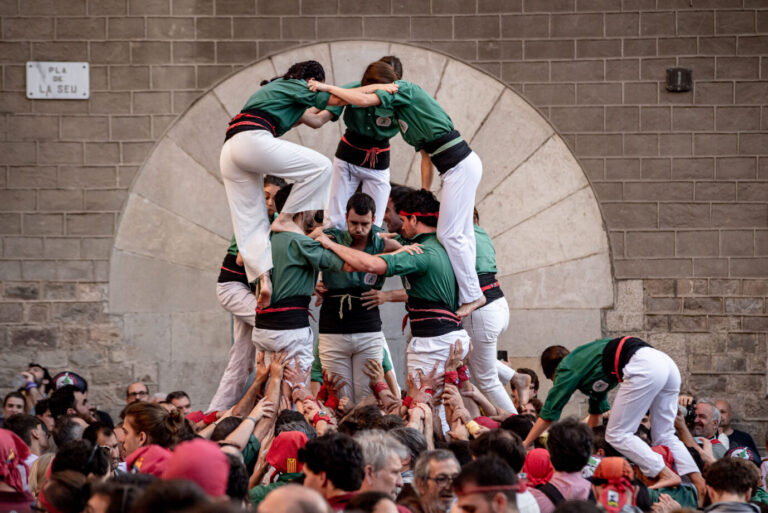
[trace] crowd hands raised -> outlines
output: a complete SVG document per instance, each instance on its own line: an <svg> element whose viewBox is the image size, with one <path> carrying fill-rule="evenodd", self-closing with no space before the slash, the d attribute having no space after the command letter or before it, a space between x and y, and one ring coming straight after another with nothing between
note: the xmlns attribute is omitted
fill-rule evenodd
<svg viewBox="0 0 768 513"><path fill-rule="evenodd" d="M75 372L63 372L53 378L37 363L22 374L27 383L5 397L0 442L0 511L99 512L215 511L318 512L344 511L421 513L454 512L472 513L505 511L527 513L609 511L667 513L704 508L712 512L765 510L768 500L759 454L749 434L733 429L730 404L681 396L674 425L678 439L684 444L705 477L700 492L694 479L678 478L673 486L658 486L661 478L649 477L606 440L611 412L602 413L600 423L592 426L571 417L551 423L548 430L526 446L543 405L537 397L539 377L532 371L519 368L510 389L517 415L493 405L473 384L466 365L469 355L457 339L441 373L436 366L410 374L403 392L391 390L380 360L366 360L363 372L369 381L370 393L356 403L345 392L347 384L337 375L324 370L321 381L309 386L309 371L302 371L298 358L285 353L257 354L254 380L234 406L224 411L190 411L190 397L182 391L151 396L146 384L130 384L119 424L89 404L87 382ZM650 446L655 426L646 414L635 434ZM663 457L665 466L677 476L678 467L670 448L659 445L651 449Z"/></svg>

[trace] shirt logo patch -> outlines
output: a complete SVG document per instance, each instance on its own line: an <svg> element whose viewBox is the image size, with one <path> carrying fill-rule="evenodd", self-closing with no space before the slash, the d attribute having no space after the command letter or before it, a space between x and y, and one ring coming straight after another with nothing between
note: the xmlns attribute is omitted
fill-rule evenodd
<svg viewBox="0 0 768 513"><path fill-rule="evenodd" d="M392 121L389 117L378 116L376 120L376 125L382 127L388 127L391 125Z"/></svg>
<svg viewBox="0 0 768 513"><path fill-rule="evenodd" d="M400 119L402 120L398 120L399 126L400 124L400 129L402 133L406 133L408 129L409 128L407 123L404 120Z"/></svg>
<svg viewBox="0 0 768 513"><path fill-rule="evenodd" d="M406 290L410 290L411 288L410 284L407 277L404 276L403 279L404 287Z"/></svg>
<svg viewBox="0 0 768 513"><path fill-rule="evenodd" d="M367 285L373 285L376 283L378 276L375 274L370 273L366 273L363 278L363 282Z"/></svg>
<svg viewBox="0 0 768 513"><path fill-rule="evenodd" d="M603 392L608 389L609 384L602 380L598 380L593 383L592 388L593 392Z"/></svg>

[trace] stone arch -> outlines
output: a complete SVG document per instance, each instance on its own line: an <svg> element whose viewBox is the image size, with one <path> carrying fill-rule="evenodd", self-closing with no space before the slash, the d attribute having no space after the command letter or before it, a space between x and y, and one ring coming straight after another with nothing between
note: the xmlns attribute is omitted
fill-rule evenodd
<svg viewBox="0 0 768 513"><path fill-rule="evenodd" d="M502 285L511 308L510 328L499 345L513 355L531 359L552 341L572 346L601 335L601 309L612 306L614 297L608 237L595 195L576 159L545 118L514 91L494 77L438 52L397 42L347 41L313 44L281 52L228 76L194 103L163 135L138 173L124 207L111 258L109 296L109 311L122 318L125 347L135 364L134 377L158 382L161 390L180 385L201 401L210 398L227 358L229 316L219 307L214 288L219 266L232 231L225 195L217 165L226 124L263 79L273 77L297 60L316 59L326 67L328 81L339 84L358 79L366 64L386 54L398 55L404 63L405 78L421 85L441 103L484 163L484 176L476 197L482 224L495 241ZM318 131L303 126L288 133L287 138L332 156L341 133L341 123L330 123ZM418 160L413 150L398 137L392 142L392 180L419 186ZM401 305L391 305L385 313L388 339L394 347L403 347L400 331Z"/></svg>

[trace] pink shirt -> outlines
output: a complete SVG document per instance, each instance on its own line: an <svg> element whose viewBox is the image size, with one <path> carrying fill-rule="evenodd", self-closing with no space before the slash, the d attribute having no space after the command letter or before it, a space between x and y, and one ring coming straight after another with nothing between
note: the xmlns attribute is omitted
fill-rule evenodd
<svg viewBox="0 0 768 513"><path fill-rule="evenodd" d="M555 471L552 478L549 482L557 488L566 500L585 500L588 498L591 486L589 481L583 478L580 472L567 473ZM530 489L531 493L537 501L541 513L552 513L554 510L554 506L550 500L540 491L536 489Z"/></svg>

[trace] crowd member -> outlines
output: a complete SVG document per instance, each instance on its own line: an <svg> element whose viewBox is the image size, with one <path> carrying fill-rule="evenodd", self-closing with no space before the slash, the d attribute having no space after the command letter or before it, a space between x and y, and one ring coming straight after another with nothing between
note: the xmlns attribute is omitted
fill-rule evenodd
<svg viewBox="0 0 768 513"><path fill-rule="evenodd" d="M30 456L25 460L26 466L31 466L37 458L47 451L50 447L50 436L44 423L35 416L22 413L18 413L8 418L5 423L5 428L13 432L24 441L30 451Z"/></svg>
<svg viewBox="0 0 768 513"><path fill-rule="evenodd" d="M53 472L43 487L38 496L38 504L46 511L52 513L81 513L87 505L89 491L86 476L76 471L70 470Z"/></svg>
<svg viewBox="0 0 768 513"><path fill-rule="evenodd" d="M83 439L88 441L92 444L103 448L108 451L110 458L110 470L113 472L119 468L122 461L120 450L120 445L113 429L101 423L97 422L88 426L83 433Z"/></svg>
<svg viewBox="0 0 768 513"><path fill-rule="evenodd" d="M77 415L61 415L56 421L54 427L53 434L52 434L54 442L57 447L61 447L66 441L81 439L85 430L89 425L87 422Z"/></svg>
<svg viewBox="0 0 768 513"><path fill-rule="evenodd" d="M45 398L47 399L42 399L35 404L35 416L42 421L45 425L49 432L53 431L55 420L50 409L49 399Z"/></svg>
<svg viewBox="0 0 768 513"><path fill-rule="evenodd" d="M191 409L191 403L189 395L183 391L175 391L167 394L165 401L170 403L176 408L180 409L184 415L188 414Z"/></svg>
<svg viewBox="0 0 768 513"><path fill-rule="evenodd" d="M265 459L269 466L264 472L254 472L251 480L251 484L265 473L268 484L259 484L252 486L248 492L251 504L257 505L270 493L275 489L286 485L302 476L302 466L298 458L298 451L307 444L308 438L304 433L297 431L283 431L276 436L270 447Z"/></svg>
<svg viewBox="0 0 768 513"><path fill-rule="evenodd" d="M107 450L91 443L86 440L70 440L57 449L56 456L52 462L50 467L52 472L58 472L68 470L76 471L88 477L101 478L109 474L110 468L110 458Z"/></svg>
<svg viewBox="0 0 768 513"><path fill-rule="evenodd" d="M150 396L148 387L143 383L137 382L129 385L126 390L126 404L130 405L136 402L144 401L148 401Z"/></svg>
<svg viewBox="0 0 768 513"><path fill-rule="evenodd" d="M455 498L452 487L453 481L459 473L460 469L459 462L451 451L444 449L436 449L422 453L414 464L414 485L415 495L398 498L398 503L408 507L412 512L435 513L444 513L450 510Z"/></svg>
<svg viewBox="0 0 768 513"><path fill-rule="evenodd" d="M733 416L733 410L731 404L726 400L716 400L715 404L721 415L721 420L719 426L720 433L727 436L729 441L729 448L747 447L755 455L759 455L759 451L754 440L750 434L740 430L736 429L732 426ZM760 463L758 459L755 463Z"/></svg>
<svg viewBox="0 0 768 513"><path fill-rule="evenodd" d="M453 482L453 487L457 497L456 510L465 513L518 513L516 496L518 488L516 474L508 465L498 458L491 456L486 456L473 461L463 466L460 472Z"/></svg>
<svg viewBox="0 0 768 513"><path fill-rule="evenodd" d="M3 398L2 413L2 418L0 418L0 428L4 427L5 420L16 414L25 413L25 400L23 395L18 392L10 392Z"/></svg>
<svg viewBox="0 0 768 513"><path fill-rule="evenodd" d="M56 420L63 415L73 415L78 417L88 424L96 421L94 416L89 407L86 394L76 385L64 385L53 392L49 399L49 405L52 417Z"/></svg>
<svg viewBox="0 0 768 513"><path fill-rule="evenodd" d="M162 447L170 448L182 441L192 436L191 429L179 409L169 412L160 406L153 403L138 402L130 405L124 410L125 417L122 429L125 434L123 444L127 453L131 453L140 447L152 444L156 444Z"/></svg>
<svg viewBox="0 0 768 513"><path fill-rule="evenodd" d="M717 461L706 469L705 476L707 494L711 505L704 510L708 513L733 512L758 513L762 509L756 504L749 502L759 481L759 473L756 466L750 462L739 458L725 458Z"/></svg>
<svg viewBox="0 0 768 513"><path fill-rule="evenodd" d="M304 485L320 493L328 502L334 511L342 511L356 491L360 489L364 477L362 448L354 439L345 434L329 434L310 441L298 452L299 461L303 464L303 471L305 475Z"/></svg>
<svg viewBox="0 0 768 513"><path fill-rule="evenodd" d="M362 484L359 492L379 492L384 493L394 500L403 484L401 473L402 461L408 457L407 449L393 437L383 432L369 431L361 431L356 434L354 438L360 445L362 449L364 475Z"/></svg>
<svg viewBox="0 0 768 513"><path fill-rule="evenodd" d="M308 487L292 484L281 487L273 492L268 494L264 501L259 504L257 509L257 513L328 513L328 506L323 496L317 491Z"/></svg>
<svg viewBox="0 0 768 513"><path fill-rule="evenodd" d="M719 437L719 428L721 419L721 415L719 410L713 401L705 398L706 399L699 399L695 407L695 417L691 431L694 436L703 438L707 440L711 443L713 453L716 459L722 458L727 452L729 448Z"/></svg>
<svg viewBox="0 0 768 513"><path fill-rule="evenodd" d="M541 448L534 448L526 454L523 470L528 483L532 486L537 487L550 481L554 472L554 468L552 465L549 452L545 449Z"/></svg>
<svg viewBox="0 0 768 513"><path fill-rule="evenodd" d="M125 513L129 512L136 501L150 484L155 481L155 477L145 474L123 474L103 482L91 484L91 495L87 504L86 513L110 513L115 512Z"/></svg>
<svg viewBox="0 0 768 513"><path fill-rule="evenodd" d="M628 513L643 513L638 506L638 499L639 491L635 481L635 474L630 464L622 457L609 457L602 460L597 467L591 480L592 486L592 492L600 509L613 513L623 512Z"/></svg>
<svg viewBox="0 0 768 513"><path fill-rule="evenodd" d="M29 450L24 441L11 431L0 428L0 511L30 511L29 507L35 499L26 489L26 481L29 470L25 462L29 455Z"/></svg>

